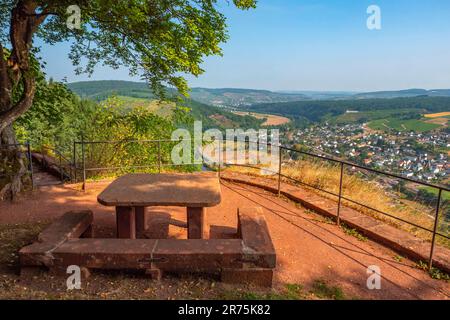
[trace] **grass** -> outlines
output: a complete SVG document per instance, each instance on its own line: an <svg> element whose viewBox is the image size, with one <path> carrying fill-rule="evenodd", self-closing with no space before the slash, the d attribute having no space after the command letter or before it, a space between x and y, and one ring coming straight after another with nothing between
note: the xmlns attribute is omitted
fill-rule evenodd
<svg viewBox="0 0 450 320"><path fill-rule="evenodd" d="M341 223L341 227L346 234L350 236L354 237L360 241L365 242L369 239L363 235L356 230L351 228L350 228L344 224Z"/></svg>
<svg viewBox="0 0 450 320"><path fill-rule="evenodd" d="M387 131L385 130L393 129L399 131L404 131L425 132L430 131L441 127L441 125L432 123L425 122L420 120L412 119L408 120L395 119L381 119L372 121L367 124L371 129L376 130Z"/></svg>
<svg viewBox="0 0 450 320"><path fill-rule="evenodd" d="M307 296L303 290L303 286L298 284L286 284L282 289L266 291L245 290L229 291L229 290L224 292L221 298L225 300L303 300L307 298Z"/></svg>
<svg viewBox="0 0 450 320"><path fill-rule="evenodd" d="M321 280L318 280L313 283L313 288L310 292L321 299L343 300L347 299L342 289L336 286L329 286L325 281Z"/></svg>
<svg viewBox="0 0 450 320"><path fill-rule="evenodd" d="M450 282L450 275L437 268L433 267L432 267L430 271L428 264L422 261L420 261L416 264L416 268L423 270L428 272L431 278L439 280L443 280L449 282Z"/></svg>
<svg viewBox="0 0 450 320"><path fill-rule="evenodd" d="M370 207L432 230L434 225L434 220L432 216L434 209L418 202L405 199L404 195L399 192L386 186L382 181L377 181L372 178L363 176L358 170L347 169L343 182L343 196ZM288 164L282 167L282 174L301 182L301 186L324 197L337 202L337 197L328 193L339 194L340 167L325 161L317 161L306 158ZM343 204L391 225L408 232L427 241L431 241L431 233L421 229L353 203L344 199ZM260 170L236 166L230 166L227 170L256 176L260 176ZM437 237L437 243L450 248L450 241L442 237ZM264 176L274 180L274 186L278 176ZM440 225L444 225L444 215L440 215ZM444 230L440 231L450 236L450 230ZM296 184L290 180L284 179L286 183ZM317 189L325 190L330 193L322 192Z"/></svg>
<svg viewBox="0 0 450 320"><path fill-rule="evenodd" d="M330 123L345 124L359 122L364 122L371 121L379 119L385 119L388 117L392 118L404 115L419 114L423 111L420 109L404 109L400 110L396 109L389 109L387 110L361 111L356 113L346 113L330 118Z"/></svg>
<svg viewBox="0 0 450 320"><path fill-rule="evenodd" d="M439 192L438 189L431 187L421 187L419 188L427 191L432 194L436 196L437 196ZM443 191L442 194L442 199L440 200L446 201L444 200L450 201L450 192Z"/></svg>
<svg viewBox="0 0 450 320"><path fill-rule="evenodd" d="M248 290L226 291L221 298L225 300L299 300L312 299L335 300L344 300L348 299L341 288L337 286L329 286L325 280L314 280L311 289L306 292L303 286L298 284L287 284L280 289L274 289L268 292L263 292L252 290Z"/></svg>

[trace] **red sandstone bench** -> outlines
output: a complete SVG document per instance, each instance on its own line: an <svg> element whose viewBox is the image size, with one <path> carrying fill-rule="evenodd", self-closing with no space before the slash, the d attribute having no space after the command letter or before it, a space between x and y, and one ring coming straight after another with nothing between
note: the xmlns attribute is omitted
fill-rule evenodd
<svg viewBox="0 0 450 320"><path fill-rule="evenodd" d="M162 271L177 272L194 272L217 273L221 275L222 281L236 283L245 283L263 286L272 286L273 269L276 265L276 255L261 208L243 208L238 211L238 237L234 239L211 239L207 240L197 239L178 240L174 239L109 239L79 238L91 235L92 212L88 211L76 212L68 212L58 219L40 234L37 242L20 250L19 254L22 271L26 271L30 268L45 267L53 271L65 271L69 265L77 265L86 269L131 269L142 270L156 278L160 279Z"/></svg>

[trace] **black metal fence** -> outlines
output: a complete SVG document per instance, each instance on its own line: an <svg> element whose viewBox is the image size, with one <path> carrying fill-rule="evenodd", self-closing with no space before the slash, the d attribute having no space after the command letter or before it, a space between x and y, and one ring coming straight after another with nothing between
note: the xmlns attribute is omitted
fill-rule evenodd
<svg viewBox="0 0 450 320"><path fill-rule="evenodd" d="M449 235L438 231L438 228L444 192L450 192L450 188L443 186L432 184L409 178L396 174L382 171L370 168L347 161L327 156L318 155L308 152L280 146L280 155L282 150L334 163L339 166L339 179L338 194L331 191L308 184L283 174L280 165L279 177L278 179L280 182L282 177L295 182L320 191L336 197L338 201L337 216L337 224L340 224L340 216L343 200L353 204L407 224L419 229L429 232L431 235L431 245L429 261L429 267L431 270L437 235L450 241ZM352 171L359 169L374 175L385 176L436 190L437 194L434 209L434 221L432 229L423 226L396 216L392 214L367 205L359 201L350 198L350 197L343 195L343 184L346 173L346 168L352 168ZM444 228L448 231L448 225Z"/></svg>
<svg viewBox="0 0 450 320"><path fill-rule="evenodd" d="M340 159L298 150L280 145L267 144L268 151L277 150L279 155L277 170L263 169L277 176L278 195L281 193L282 180L290 181L325 193L337 199L337 208L336 223L340 224L342 205L343 201L356 205L379 214L402 222L431 234L431 244L429 260L429 266L431 270L437 236L450 240L449 235L438 231L439 220L442 209L443 193L450 192L450 188L416 180L399 175L374 169ZM111 171L147 170L153 172L162 172L164 167L185 166L190 166L190 170L197 170L199 165L204 167L205 163L185 164L174 164L167 156L175 145L183 140L163 140L99 141L77 141L73 143L72 161L53 148L52 152L58 156L61 173L61 181L67 175L72 182L82 182L82 189L86 189L87 174L92 172ZM347 175L354 174L354 170L361 170L365 175L383 176L436 190L436 199L432 216L434 220L432 229L368 205L344 194L344 182ZM283 171L283 161L294 161L300 157L309 157L317 161L332 163L339 168L336 188L338 192L305 182L287 175ZM223 155L226 140L221 140L219 144L220 151L215 160L218 164L212 168L220 174L225 167L234 165L257 169L261 169L260 165L239 164L234 162L228 162ZM107 157L114 158L123 156L123 151L131 157L132 153L127 148L131 148L131 151L140 150L142 157L137 156L124 162L112 163ZM250 143L257 145L257 151L261 143L247 140L241 141L236 140L236 142L244 143L246 152L249 148ZM31 159L30 143L21 145L26 147L28 159ZM136 144L145 145L141 149L137 148ZM32 166L29 166L30 174L33 175ZM92 146L99 147L96 151ZM192 154L197 151L191 150Z"/></svg>
<svg viewBox="0 0 450 320"><path fill-rule="evenodd" d="M165 139L163 140L135 140L113 141L76 141L73 145L73 172L72 181L82 181L82 189L86 190L86 181L89 174L93 174L97 172L114 171L126 172L133 171L141 171L162 172L164 168L180 166L189 167L189 171L194 171L196 166L203 165L199 164L194 165L190 163L181 164L174 164L167 156L175 145L183 141L193 141L191 140L177 140Z"/></svg>

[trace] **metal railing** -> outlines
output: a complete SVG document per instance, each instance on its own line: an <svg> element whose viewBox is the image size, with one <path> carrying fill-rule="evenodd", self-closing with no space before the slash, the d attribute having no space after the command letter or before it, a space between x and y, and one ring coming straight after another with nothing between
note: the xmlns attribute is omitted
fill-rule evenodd
<svg viewBox="0 0 450 320"><path fill-rule="evenodd" d="M82 190L86 190L86 181L88 172L108 171L115 170L146 169L152 169L157 168L157 172L161 172L163 167L185 166L189 166L193 164L176 164L164 162L162 158L162 147L164 143L178 143L184 141L192 141L192 139L184 140L163 139L157 140L132 140L112 141L108 140L98 141L86 141L83 139L80 141L75 141L73 145L73 158L72 162L74 171L73 180L78 181L77 171L81 171ZM86 146L99 145L121 145L132 144L134 143L143 144L141 143L152 144L156 147L156 163L138 165L100 166L92 166L94 167L87 166L86 155ZM78 163L80 159L82 163ZM78 158L78 153L80 153Z"/></svg>
<svg viewBox="0 0 450 320"><path fill-rule="evenodd" d="M340 165L339 190L338 194L310 185L307 186L327 193L337 197L338 201L337 217L336 220L338 225L340 222L340 214L343 199L349 202L397 220L428 232L432 234L430 254L428 267L431 271L436 240L437 235L450 240L450 236L438 232L439 217L441 206L443 192L450 192L450 188L443 186L428 183L406 177L396 174L382 171L357 164L347 161L330 157L313 154L309 152L301 151L294 149L280 146L280 150L285 150L336 163ZM430 229L407 220L401 218L394 215L366 205L358 201L343 196L343 182L345 174L345 166L356 168L376 174L386 176L420 185L426 187L435 188L438 192L434 218L433 229ZM296 179L282 175L280 171L280 177L283 176L286 178L305 185L305 183Z"/></svg>
<svg viewBox="0 0 450 320"><path fill-rule="evenodd" d="M281 195L281 190L282 180L285 179L328 194L337 198L337 207L336 222L339 226L341 219L342 202L346 201L391 218L428 232L432 234L430 252L428 265L431 271L432 266L436 240L436 235L450 240L449 236L438 231L439 219L443 192L450 192L450 188L421 181L402 176L398 174L382 171L364 166L344 160L328 156L320 155L287 147L280 145L272 145L267 142L267 146L271 148L278 148L279 156L278 171L265 170L272 173L277 176L277 187L278 195ZM345 171L346 167L355 168L360 169L378 175L382 175L427 187L433 188L437 190L437 201L434 213L434 220L432 229L420 225L367 205L343 195ZM84 139L73 143L73 157L71 162L72 166L71 175L71 180L77 183L78 179L77 172L81 171L82 190L86 189L87 172L114 170L120 170L157 168L157 172L161 172L163 167L172 166L180 166L180 164L166 163L162 162L162 145L169 143L178 143L184 140L161 139L159 140L135 140L113 141L86 141ZM282 157L283 151L311 157L313 158L331 162L339 165L339 184L337 193L315 186L283 174ZM156 145L156 163L152 163L140 165L114 166L88 166L86 159L86 146L106 144L113 145L129 144L132 143L146 143ZM223 169L222 166L236 165L256 169L261 169L261 167L246 164L228 163L223 160L224 139L219 142L219 154L217 170L220 178ZM257 144L259 149L259 141L239 140L234 141Z"/></svg>
<svg viewBox="0 0 450 320"><path fill-rule="evenodd" d="M43 157L42 159L43 163L41 164L45 167L48 167L50 163L48 161L46 157L49 153L50 154L55 157L56 163L53 164L57 167L60 180L63 184L66 181L73 181L74 172L73 174L74 166L72 161L62 154L62 152L55 148L50 147L42 145L40 147L40 152Z"/></svg>
<svg viewBox="0 0 450 320"><path fill-rule="evenodd" d="M439 218L442 200L442 196L443 192L450 192L450 188L413 179L396 174L367 167L344 160L326 156L314 154L310 152L302 151L280 145L278 145L279 151L279 163L278 172L271 171L273 174L277 174L278 185L277 190L279 196L281 193L281 184L282 178L292 181L305 186L328 194L337 197L338 203L337 207L336 222L339 226L341 218L342 199L344 200L367 209L375 211L375 212L397 220L422 230L430 232L432 236L430 253L428 262L428 266L431 271L436 241L436 236L440 236L446 239L450 239L449 236L438 231ZM345 166L356 168L376 174L386 176L420 185L426 187L433 188L438 191L437 200L434 212L434 220L432 229L427 228L389 213L374 208L355 200L349 198L343 195L343 182L345 174ZM335 193L288 176L282 173L282 152L283 150L327 161L333 162L339 165L340 169L338 193ZM255 169L261 169L258 166L244 165L234 163L231 165L242 166Z"/></svg>

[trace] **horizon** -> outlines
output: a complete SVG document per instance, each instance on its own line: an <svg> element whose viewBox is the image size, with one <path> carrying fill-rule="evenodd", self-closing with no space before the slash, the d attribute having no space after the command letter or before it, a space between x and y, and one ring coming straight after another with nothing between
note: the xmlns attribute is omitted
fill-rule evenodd
<svg viewBox="0 0 450 320"><path fill-rule="evenodd" d="M361 92L394 91L416 88L431 90L438 88L450 88L450 62L447 58L450 54L450 44L445 40L450 34L450 3L437 0L425 1L421 0L375 1L381 10L381 30L369 30L366 25L368 17L367 8L375 2L365 0L358 2L344 0L339 2L306 0L302 2L287 0L282 3L271 0L260 0L256 9L243 12L223 3L219 3L227 19L230 40L222 45L224 57L207 57L202 65L206 72L198 77L186 76L190 88L255 88L272 91ZM47 62L46 73L58 81L66 78L70 82L114 79L128 81L140 81L139 77L130 77L126 67L115 70L101 66L97 67L91 79L85 74L77 76L67 56L71 43L67 42L53 46L47 45L38 40L37 44L42 46L41 55Z"/></svg>
<svg viewBox="0 0 450 320"><path fill-rule="evenodd" d="M421 88L404 88L400 89L376 90L363 91L347 90L301 90L303 89L293 90L285 89L275 90L247 87L218 87L198 86L194 86L189 88L190 90L195 89L199 89L222 90L226 89L233 90L246 90L263 91L267 91L277 93L291 94L300 93L341 93L354 94L367 93L390 92L396 92L414 90L439 91L440 90L450 90L450 86L447 88L433 88L429 89ZM91 82L112 81L119 81L136 83L143 84L148 84L144 81L130 80L111 79L95 80L88 80L79 81L67 82L67 84L83 83Z"/></svg>

